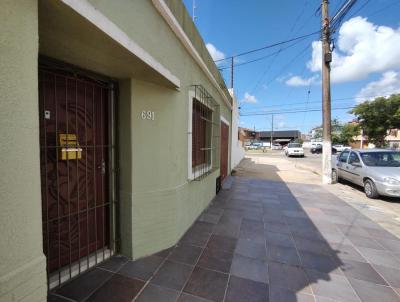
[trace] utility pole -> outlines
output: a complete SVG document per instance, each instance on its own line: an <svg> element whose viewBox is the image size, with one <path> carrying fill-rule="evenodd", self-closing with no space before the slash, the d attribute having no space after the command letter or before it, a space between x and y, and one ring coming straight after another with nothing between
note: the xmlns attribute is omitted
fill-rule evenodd
<svg viewBox="0 0 400 302"><path fill-rule="evenodd" d="M233 90L234 80L234 58L232 55L231 60L231 87Z"/></svg>
<svg viewBox="0 0 400 302"><path fill-rule="evenodd" d="M330 64L332 60L332 55L330 47L330 25L328 9L328 0L322 0L322 5L321 9L322 15L322 98L323 120L323 135L322 170L323 174L322 178L323 184L332 184L332 151L331 128L331 106L330 83Z"/></svg>
<svg viewBox="0 0 400 302"><path fill-rule="evenodd" d="M193 0L192 5L192 18L194 23L197 17L195 14L196 6L196 0Z"/></svg>
<svg viewBox="0 0 400 302"><path fill-rule="evenodd" d="M271 131L270 146L271 151L272 149L273 140L274 124L274 114L271 115L272 120L271 127Z"/></svg>

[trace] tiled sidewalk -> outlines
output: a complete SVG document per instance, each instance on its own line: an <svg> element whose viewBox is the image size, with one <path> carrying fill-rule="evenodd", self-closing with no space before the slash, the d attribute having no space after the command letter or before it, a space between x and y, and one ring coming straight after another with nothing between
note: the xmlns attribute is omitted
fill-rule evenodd
<svg viewBox="0 0 400 302"><path fill-rule="evenodd" d="M176 247L136 261L128 261L123 257L116 257L65 285L50 296L49 301L63 302L68 301L114 301L185 302L234 301L238 302L269 301L273 302L312 301L322 302L335 301L400 301L400 240L350 206L321 187L315 185L293 184L264 180L235 177L230 190L223 190L180 241Z"/></svg>

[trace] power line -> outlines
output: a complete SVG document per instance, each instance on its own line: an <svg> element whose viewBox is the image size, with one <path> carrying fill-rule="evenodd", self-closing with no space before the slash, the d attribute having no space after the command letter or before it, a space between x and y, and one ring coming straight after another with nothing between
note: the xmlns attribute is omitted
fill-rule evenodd
<svg viewBox="0 0 400 302"><path fill-rule="evenodd" d="M395 1L380 9L375 11L370 14L370 17L380 13L381 12L387 9L392 6L400 4L400 1L398 0Z"/></svg>
<svg viewBox="0 0 400 302"><path fill-rule="evenodd" d="M294 103L290 103L275 105L266 106L262 105L258 106L253 106L254 109L256 109L260 110L273 108L280 107L296 105L300 105L307 104L307 103L307 102L296 102ZM348 97L332 99L332 102L335 101L335 103L343 101L348 101L356 99L360 99L373 98L381 97L381 95L375 95L375 96L355 97ZM319 104L321 103L320 99L319 101L314 101L308 102L308 105L309 104Z"/></svg>
<svg viewBox="0 0 400 302"><path fill-rule="evenodd" d="M281 68L279 72L274 75L271 79L267 81L265 85L268 85L273 81L279 76L285 72L287 68L291 66L293 63L295 61L305 53L311 46L312 45L308 45L298 53L282 68ZM270 65L268 67L264 72L261 77L257 83L251 91L251 95L252 93L253 95L258 88L262 81L264 77L267 73L272 65L274 61L272 61Z"/></svg>
<svg viewBox="0 0 400 302"><path fill-rule="evenodd" d="M303 41L304 40L299 40L277 51L273 52L261 57L251 60L241 63L236 64L233 66L237 67L260 61L273 56L279 53L284 50L288 49L294 46ZM232 68L230 66L224 66L217 69L223 70Z"/></svg>
<svg viewBox="0 0 400 302"><path fill-rule="evenodd" d="M320 33L319 29L318 31L313 32L305 35L300 36L287 40L279 42L265 46L260 48L254 49L234 55L227 57L226 57L223 59L216 60L213 62L217 62L222 61L241 56L245 55L259 51L271 48L288 43L294 41L309 37Z"/></svg>
<svg viewBox="0 0 400 302"><path fill-rule="evenodd" d="M349 15L349 19L350 19L360 12L370 1L371 0L366 0L363 5L359 8L350 16Z"/></svg>
<svg viewBox="0 0 400 302"><path fill-rule="evenodd" d="M291 110L285 111L280 111L268 112L258 113L244 114L240 114L240 116L258 116L276 114L291 114L295 113L312 112L318 112L322 111L322 108L310 108L308 109ZM345 107L333 108L330 110L343 110L352 109L356 107L354 106L348 106L350 107Z"/></svg>

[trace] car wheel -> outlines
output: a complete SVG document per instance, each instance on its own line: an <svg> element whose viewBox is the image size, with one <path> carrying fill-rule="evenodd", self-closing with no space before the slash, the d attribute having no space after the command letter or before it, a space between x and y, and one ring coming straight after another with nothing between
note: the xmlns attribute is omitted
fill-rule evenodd
<svg viewBox="0 0 400 302"><path fill-rule="evenodd" d="M334 168L332 171L332 183L334 184L339 182L337 181L339 181L337 172Z"/></svg>
<svg viewBox="0 0 400 302"><path fill-rule="evenodd" d="M373 199L377 199L375 198L379 197L379 193L378 193L375 185L373 181L369 179L368 179L364 181L364 191L367 197Z"/></svg>

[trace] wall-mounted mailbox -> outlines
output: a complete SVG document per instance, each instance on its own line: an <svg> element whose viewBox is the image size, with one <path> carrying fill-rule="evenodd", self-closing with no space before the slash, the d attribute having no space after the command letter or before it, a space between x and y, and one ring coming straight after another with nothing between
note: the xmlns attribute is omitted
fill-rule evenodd
<svg viewBox="0 0 400 302"><path fill-rule="evenodd" d="M81 159L82 157L82 148L79 147L79 143L78 143L76 134L59 134L59 140L61 148L61 152L60 157L61 160L66 160Z"/></svg>

